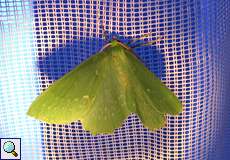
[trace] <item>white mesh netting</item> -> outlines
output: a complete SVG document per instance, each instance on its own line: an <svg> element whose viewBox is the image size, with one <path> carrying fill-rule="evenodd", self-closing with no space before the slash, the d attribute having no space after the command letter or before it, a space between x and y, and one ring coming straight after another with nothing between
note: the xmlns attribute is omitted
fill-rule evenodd
<svg viewBox="0 0 230 160"><path fill-rule="evenodd" d="M85 160L96 159L150 159L192 159L196 160L215 159L223 159L227 152L226 148L230 146L230 136L222 136L230 133L229 123L225 123L229 115L228 100L230 74L229 69L230 64L229 47L229 19L230 2L227 0L215 1L202 0L121 0L37 0L33 1L21 0L2 0L0 4L0 100L0 137L22 137L22 159L58 159L62 160L67 159ZM150 70L154 72L179 98L184 104L183 113L178 116L167 116L167 126L154 132L150 132L144 128L136 115L130 115L121 128L117 129L114 134L93 136L87 131L83 130L79 121L68 125L49 125L35 120L26 116L26 111L33 100L55 80L59 78L100 49L104 44L101 23L103 23L106 30L110 35L119 35L121 40L126 41L150 32L154 33L147 40L163 37L156 45L135 49L136 53Z"/></svg>

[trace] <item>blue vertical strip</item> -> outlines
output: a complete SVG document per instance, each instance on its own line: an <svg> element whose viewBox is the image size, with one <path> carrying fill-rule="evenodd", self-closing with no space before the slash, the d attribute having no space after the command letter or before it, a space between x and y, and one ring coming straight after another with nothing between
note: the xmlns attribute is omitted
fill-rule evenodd
<svg viewBox="0 0 230 160"><path fill-rule="evenodd" d="M35 47L33 31L33 14L31 14L31 2L22 0L2 0L0 3L1 19L0 23L0 127L0 138L9 138L7 137L16 138L21 138L22 142L21 147L22 159L26 160L33 159L33 160L42 159L42 155L40 123L30 118L26 115L29 106L38 93L37 87L38 83L38 80L35 73L36 73Z"/></svg>
<svg viewBox="0 0 230 160"><path fill-rule="evenodd" d="M211 144L209 148L208 157L206 157L210 160L229 160L230 143L229 134L227 124L229 121L229 103L227 103L227 97L229 94L229 73L228 68L230 63L227 64L229 52L229 41L227 41L229 36L229 20L228 22L229 15L229 11L230 4L228 0L215 0L211 1L203 0L199 2L201 7L196 9L198 13L199 11L200 17L198 17L199 23L199 30L200 40L204 39L204 44L202 45L203 51L208 53L211 60L209 65L210 67L209 76L210 86L212 97L209 101L213 102L211 107L211 104L209 109L213 111L211 121L212 125L212 136L210 140ZM227 44L227 46L224 45Z"/></svg>

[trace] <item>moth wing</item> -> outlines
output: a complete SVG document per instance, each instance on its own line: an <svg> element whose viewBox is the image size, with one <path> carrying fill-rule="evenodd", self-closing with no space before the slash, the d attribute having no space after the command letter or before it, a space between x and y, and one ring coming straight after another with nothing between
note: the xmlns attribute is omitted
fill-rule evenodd
<svg viewBox="0 0 230 160"><path fill-rule="evenodd" d="M96 75L96 72L102 72L103 70L104 57L106 57L106 54L97 53L68 73L61 78L56 81L51 85L39 96L35 100L31 105L27 113L29 115L40 120L53 124L64 124L72 122L77 120L81 118L86 110L87 106L88 108L92 102L92 98L95 93L95 88L96 84L100 82L100 81Z"/></svg>
<svg viewBox="0 0 230 160"><path fill-rule="evenodd" d="M139 95L138 97L142 96L144 97L148 97L149 101L149 103L151 102L153 107L154 107L160 112L158 113L167 114L171 114L173 115L178 114L183 111L182 110L182 105L175 94L162 83L161 80L145 67L143 63L138 60L133 54L128 51L126 51L126 55L128 60L132 67L135 74L135 79L137 80L136 84L141 87L141 88L137 94Z"/></svg>
<svg viewBox="0 0 230 160"><path fill-rule="evenodd" d="M106 65L111 66L108 73L112 74L106 76L114 78L110 78L110 81L103 81L105 82L112 82L112 79L114 79L116 83L109 84L107 88L113 88L113 90L110 90L110 93L117 93L116 95L106 98L105 100L117 102L112 108L116 109L118 108L123 110L120 114L116 114L116 112L112 111L116 115L120 115L123 113L129 113L126 116L130 113L137 113L144 125L146 127L152 130L165 126L165 120L164 113L158 110L158 109L153 102L146 89L146 86L140 81L138 76L146 77L146 73L144 72L141 74L137 75L136 71L140 69L135 67L141 67L140 70L144 68L146 69L145 65L139 66L141 63L134 55L134 53L130 52L126 49L120 46L121 47L115 47L111 52L110 60L108 60L109 64ZM137 63L137 66L134 65ZM111 125L114 123L110 123ZM95 120L90 119L93 121Z"/></svg>

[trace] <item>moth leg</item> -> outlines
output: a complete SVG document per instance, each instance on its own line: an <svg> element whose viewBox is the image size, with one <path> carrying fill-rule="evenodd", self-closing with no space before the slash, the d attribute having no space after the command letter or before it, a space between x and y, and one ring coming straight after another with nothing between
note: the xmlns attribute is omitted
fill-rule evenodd
<svg viewBox="0 0 230 160"><path fill-rule="evenodd" d="M102 29L103 38L104 38L106 42L109 42L109 40L107 32L106 33L104 22L102 25L101 23Z"/></svg>

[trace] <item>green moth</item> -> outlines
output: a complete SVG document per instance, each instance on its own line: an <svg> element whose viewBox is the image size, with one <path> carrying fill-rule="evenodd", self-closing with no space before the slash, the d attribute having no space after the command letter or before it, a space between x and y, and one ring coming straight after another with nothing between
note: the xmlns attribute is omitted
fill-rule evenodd
<svg viewBox="0 0 230 160"><path fill-rule="evenodd" d="M95 54L58 80L54 82L50 87L39 96L35 100L31 105L27 113L28 115L50 124L67 124L75 121L80 120L85 130L89 130L93 135L105 133L113 133L115 129L120 127L126 118L132 113L137 114L145 127L153 131L164 126L166 122L165 118L165 114L169 114L174 115L179 114L182 110L182 104L174 94L151 72L143 64L135 55L132 48L116 39L113 38L110 42L105 45L99 52Z"/></svg>

